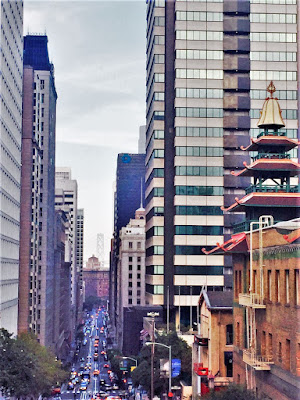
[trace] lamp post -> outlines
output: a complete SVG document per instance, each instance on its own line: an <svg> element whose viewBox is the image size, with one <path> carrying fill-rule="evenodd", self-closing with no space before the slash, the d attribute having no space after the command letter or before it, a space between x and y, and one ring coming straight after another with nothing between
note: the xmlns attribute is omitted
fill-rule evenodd
<svg viewBox="0 0 300 400"><path fill-rule="evenodd" d="M169 352L169 393L170 393L172 388L171 387L172 370L172 366L171 349L171 345L169 346L161 343L153 342L147 342L144 344L153 346L161 346L167 348L168 348ZM152 381L151 383L153 387L153 371L150 372L152 372L151 377L152 377ZM153 400L153 397L152 398L151 400ZM153 396L153 392L152 395ZM152 367L153 369L153 366Z"/></svg>

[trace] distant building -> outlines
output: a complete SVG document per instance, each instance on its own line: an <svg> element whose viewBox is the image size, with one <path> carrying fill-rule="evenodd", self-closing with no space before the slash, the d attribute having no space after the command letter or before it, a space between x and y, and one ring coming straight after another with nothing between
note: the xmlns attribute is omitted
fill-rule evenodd
<svg viewBox="0 0 300 400"><path fill-rule="evenodd" d="M112 336L115 331L115 314L117 310L117 299L118 295L117 290L118 286L117 277L117 269L119 253L119 235L121 228L126 226L131 218L134 218L136 210L140 207L141 201L144 201L145 164L145 154L130 154L122 153L118 155L116 177L116 189L114 197L114 229L111 255L110 258L110 310L111 322L113 327Z"/></svg>
<svg viewBox="0 0 300 400"><path fill-rule="evenodd" d="M1 145L0 154L1 165L0 172L0 292L0 328L4 328L13 334L17 334L18 311L19 256L20 224L21 167L22 121L22 98L23 58L23 1L1 1L0 17L1 25L0 41L1 45L0 60L1 69L0 102L1 127L0 132Z"/></svg>
<svg viewBox="0 0 300 400"><path fill-rule="evenodd" d="M203 368L207 375L201 376L201 395L208 393L210 384L208 379L210 379L214 387L226 386L233 381L233 291L215 292L203 290L199 299L199 310L200 332L195 334L193 368L193 391L196 398L197 394L197 386L199 378L195 379L200 373Z"/></svg>
<svg viewBox="0 0 300 400"><path fill-rule="evenodd" d="M109 269L102 267L100 262L97 257L93 256L88 259L86 266L83 270L83 276L85 296L84 300L91 296L96 296L104 300L108 300L109 296Z"/></svg>
<svg viewBox="0 0 300 400"><path fill-rule="evenodd" d="M145 154L146 152L146 125L142 125L144 126L140 126L139 131L138 149L138 153L141 154Z"/></svg>
<svg viewBox="0 0 300 400"><path fill-rule="evenodd" d="M19 318L19 332L30 331L34 332L42 345L54 346L54 267L55 191L55 141L56 107L57 96L54 78L54 68L49 59L47 44L48 40L47 36L41 35L26 35L24 39L23 116L22 155L21 217L20 252Z"/></svg>
<svg viewBox="0 0 300 400"><path fill-rule="evenodd" d="M138 305L145 306L145 223L145 209L141 207L136 211L134 219L130 219L129 223L121 229L119 237L120 242L118 268L117 272L118 290L118 296L116 320L117 332L117 341L119 348L122 348L124 327L123 320L123 311L125 307Z"/></svg>
<svg viewBox="0 0 300 400"><path fill-rule="evenodd" d="M100 262L101 266L104 266L104 234L102 233L98 233L97 236L97 256Z"/></svg>
<svg viewBox="0 0 300 400"><path fill-rule="evenodd" d="M122 351L125 356L137 355L141 349L143 345L143 338L151 336L150 320L149 313L155 313L156 315L155 319L156 323L163 323L163 310L161 306L130 306L123 309L123 328L124 332L123 334Z"/></svg>
<svg viewBox="0 0 300 400"><path fill-rule="evenodd" d="M77 269L79 273L79 286L82 287L82 278L83 268L83 264L84 236L84 209L78 209L77 211L76 236L77 243L76 244L76 261Z"/></svg>

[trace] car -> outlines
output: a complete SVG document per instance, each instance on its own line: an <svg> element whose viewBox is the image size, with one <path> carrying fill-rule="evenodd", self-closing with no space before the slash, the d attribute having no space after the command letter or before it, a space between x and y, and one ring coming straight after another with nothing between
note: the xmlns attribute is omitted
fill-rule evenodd
<svg viewBox="0 0 300 400"><path fill-rule="evenodd" d="M108 361L108 358L106 354L104 356L104 360L107 361Z"/></svg>
<svg viewBox="0 0 300 400"><path fill-rule="evenodd" d="M54 387L56 388L52 388L51 394L52 396L59 395L61 392L61 388L59 387Z"/></svg>
<svg viewBox="0 0 300 400"><path fill-rule="evenodd" d="M82 383L81 381L80 388L78 388L82 391L86 391L87 390L88 382L84 381Z"/></svg>
<svg viewBox="0 0 300 400"><path fill-rule="evenodd" d="M100 386L104 386L105 384L105 380L104 379L100 379Z"/></svg>
<svg viewBox="0 0 300 400"><path fill-rule="evenodd" d="M106 397L106 400L122 400L120 396L116 395L110 395Z"/></svg>
<svg viewBox="0 0 300 400"><path fill-rule="evenodd" d="M108 374L111 374L112 371L109 369L107 371Z"/></svg>
<svg viewBox="0 0 300 400"><path fill-rule="evenodd" d="M100 373L101 372L97 369L95 369L93 373L93 375L99 375Z"/></svg>
<svg viewBox="0 0 300 400"><path fill-rule="evenodd" d="M106 353L106 351L102 350L101 353L101 355L105 355Z"/></svg>
<svg viewBox="0 0 300 400"><path fill-rule="evenodd" d="M114 390L119 390L119 389L118 385L114 384L113 387Z"/></svg>
<svg viewBox="0 0 300 400"><path fill-rule="evenodd" d="M109 368L109 364L104 364L104 368Z"/></svg>
<svg viewBox="0 0 300 400"><path fill-rule="evenodd" d="M98 361L99 356L98 358L98 354L95 353L94 356L94 361Z"/></svg>
<svg viewBox="0 0 300 400"><path fill-rule="evenodd" d="M74 388L74 383L72 382L68 382L67 389L68 390L73 390Z"/></svg>
<svg viewBox="0 0 300 400"><path fill-rule="evenodd" d="M87 343L87 339L84 339L83 341L83 345L84 347Z"/></svg>

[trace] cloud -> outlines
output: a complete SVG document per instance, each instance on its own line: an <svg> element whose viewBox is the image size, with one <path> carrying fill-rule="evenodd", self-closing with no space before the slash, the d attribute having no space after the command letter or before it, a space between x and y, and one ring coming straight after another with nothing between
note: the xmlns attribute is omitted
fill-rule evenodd
<svg viewBox="0 0 300 400"><path fill-rule="evenodd" d="M145 124L145 79L146 17L144 0L129 1L45 1L25 0L24 5L24 33L47 33L49 54L55 68L55 82L58 95L56 132L57 142L57 165L71 167L74 179L78 179L79 205L85 208L86 222L85 259L95 252L97 232L104 232L106 237L106 253L108 252L113 223L113 184L115 177L117 154L121 152L137 152L137 147L139 126Z"/></svg>

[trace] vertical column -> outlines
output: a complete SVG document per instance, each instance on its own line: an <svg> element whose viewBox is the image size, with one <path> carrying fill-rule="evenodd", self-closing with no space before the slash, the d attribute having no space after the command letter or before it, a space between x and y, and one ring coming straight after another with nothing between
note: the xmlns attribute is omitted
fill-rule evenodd
<svg viewBox="0 0 300 400"><path fill-rule="evenodd" d="M237 178L231 175L232 170L242 169L244 161L249 161L249 155L245 154L241 154L240 146L247 146L249 142L250 118L249 112L250 110L250 0L224 0L223 13L223 28L224 38L223 43L224 59L223 63L224 75L224 97L223 101L224 117L223 123L224 129L223 145L224 147L224 206L227 207L234 202L235 197L239 197L244 193L244 189L249 185L249 178ZM224 232L225 240L228 240L232 230L232 225L244 219L244 213L230 215L225 213L224 218ZM225 286L232 286L231 279L226 279L233 275L226 275L226 270L232 266L231 256L225 256L224 263Z"/></svg>
<svg viewBox="0 0 300 400"><path fill-rule="evenodd" d="M168 303L171 308L174 303L174 213L174 198L175 194L174 183L174 159L175 155L174 140L174 128L175 110L174 106L175 94L174 86L175 78L175 0L170 0L165 2L165 105L164 154L165 158L164 163L165 172L164 177L164 227L165 231L164 240L164 306ZM167 299L169 293L169 304Z"/></svg>

